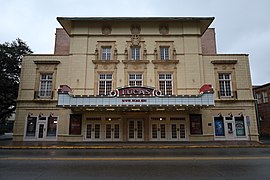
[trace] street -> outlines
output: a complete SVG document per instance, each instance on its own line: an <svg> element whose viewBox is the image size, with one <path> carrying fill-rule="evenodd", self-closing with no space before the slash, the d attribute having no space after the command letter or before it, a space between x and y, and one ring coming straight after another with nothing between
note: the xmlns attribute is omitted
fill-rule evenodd
<svg viewBox="0 0 270 180"><path fill-rule="evenodd" d="M0 179L10 180L11 179L39 179L77 179L144 179L259 179L269 179L270 175L269 167L270 167L270 148L184 148L182 149L16 149L0 149Z"/></svg>

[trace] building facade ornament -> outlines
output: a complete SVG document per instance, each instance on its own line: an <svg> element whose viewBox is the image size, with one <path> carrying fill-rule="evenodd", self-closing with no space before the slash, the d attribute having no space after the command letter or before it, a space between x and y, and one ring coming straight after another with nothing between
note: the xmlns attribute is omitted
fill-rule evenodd
<svg viewBox="0 0 270 180"><path fill-rule="evenodd" d="M140 25L136 24L131 25L131 29L130 27L131 33L133 35L139 35L141 31L141 29Z"/></svg>
<svg viewBox="0 0 270 180"><path fill-rule="evenodd" d="M111 34L112 29L111 26L112 25L106 24L103 25L101 30L103 35L107 35Z"/></svg>
<svg viewBox="0 0 270 180"><path fill-rule="evenodd" d="M139 46L140 44L140 36L138 35L132 35L131 38L131 44L132 42L131 46Z"/></svg>
<svg viewBox="0 0 270 180"><path fill-rule="evenodd" d="M165 35L169 34L169 28L168 24L162 23L164 24L160 24L159 29L160 34Z"/></svg>

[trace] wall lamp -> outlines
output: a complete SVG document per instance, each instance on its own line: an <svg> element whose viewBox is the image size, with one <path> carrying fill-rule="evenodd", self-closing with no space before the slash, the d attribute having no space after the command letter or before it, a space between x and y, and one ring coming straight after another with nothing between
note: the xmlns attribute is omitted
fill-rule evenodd
<svg viewBox="0 0 270 180"><path fill-rule="evenodd" d="M41 118L43 115L44 114L40 112L38 117Z"/></svg>
<svg viewBox="0 0 270 180"><path fill-rule="evenodd" d="M243 118L244 117L242 111L241 113L240 111L239 116Z"/></svg>
<svg viewBox="0 0 270 180"><path fill-rule="evenodd" d="M34 113L29 112L27 117L30 118L33 114Z"/></svg>
<svg viewBox="0 0 270 180"><path fill-rule="evenodd" d="M51 112L49 116L49 117L53 117L54 114Z"/></svg>
<svg viewBox="0 0 270 180"><path fill-rule="evenodd" d="M232 118L233 116L231 112L227 114L229 115L228 116Z"/></svg>

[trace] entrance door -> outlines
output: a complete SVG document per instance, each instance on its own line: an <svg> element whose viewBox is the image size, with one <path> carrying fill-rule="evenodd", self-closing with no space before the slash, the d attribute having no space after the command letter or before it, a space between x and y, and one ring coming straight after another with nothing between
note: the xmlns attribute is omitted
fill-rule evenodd
<svg viewBox="0 0 270 180"><path fill-rule="evenodd" d="M184 123L172 123L170 124L171 128L171 132L170 130L171 136L171 140L179 141L182 140L186 140L186 128Z"/></svg>
<svg viewBox="0 0 270 180"><path fill-rule="evenodd" d="M155 122L157 123L152 123L151 126L151 140L155 141L162 140L160 141L165 140L166 140L167 136L166 135L166 124L164 123L159 123Z"/></svg>
<svg viewBox="0 0 270 180"><path fill-rule="evenodd" d="M225 120L225 135L227 140L231 140L235 139L235 125L234 121L230 120Z"/></svg>
<svg viewBox="0 0 270 180"><path fill-rule="evenodd" d="M128 123L128 140L131 141L143 141L144 139L144 135L143 130L144 132L143 120L139 119L135 119L133 120L129 120Z"/></svg>
<svg viewBox="0 0 270 180"><path fill-rule="evenodd" d="M46 136L45 137L46 133L46 123L38 123L38 127L37 140L44 140Z"/></svg>
<svg viewBox="0 0 270 180"><path fill-rule="evenodd" d="M101 125L98 123L88 123L86 126L86 140L97 141L99 141L101 138Z"/></svg>
<svg viewBox="0 0 270 180"><path fill-rule="evenodd" d="M107 123L109 124L105 124L105 140L114 141L119 141L121 139L120 134L120 124L118 123Z"/></svg>

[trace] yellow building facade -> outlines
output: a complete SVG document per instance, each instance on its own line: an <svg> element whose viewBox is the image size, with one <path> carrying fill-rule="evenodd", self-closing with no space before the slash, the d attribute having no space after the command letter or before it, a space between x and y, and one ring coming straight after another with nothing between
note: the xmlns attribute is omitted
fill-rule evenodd
<svg viewBox="0 0 270 180"><path fill-rule="evenodd" d="M216 49L214 29L208 28L214 19L213 17L198 18L179 17L103 18L94 17L78 18L60 17L56 19L64 29L57 29L55 48L55 53L50 55L38 54L28 55L24 57L22 65L21 80L18 98L14 131L14 141L90 141L98 142L109 141L192 141L247 140L258 141L258 135L251 81L248 54L217 54Z"/></svg>

